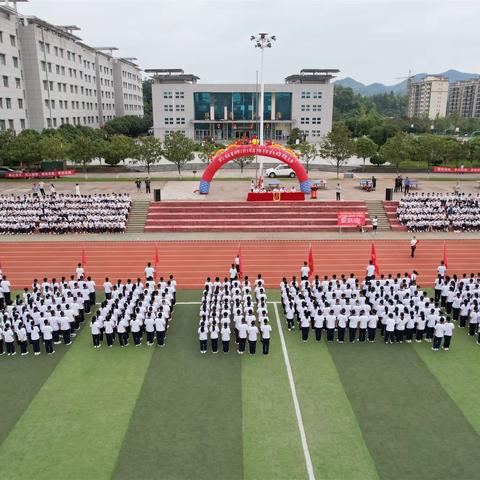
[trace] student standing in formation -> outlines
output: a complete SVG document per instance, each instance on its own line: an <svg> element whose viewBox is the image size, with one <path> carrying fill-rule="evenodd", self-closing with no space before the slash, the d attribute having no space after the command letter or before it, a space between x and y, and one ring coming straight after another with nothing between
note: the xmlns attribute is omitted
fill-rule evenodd
<svg viewBox="0 0 480 480"><path fill-rule="evenodd" d="M256 354L256 345L259 331L257 326L255 325L255 321L252 321L250 326L248 328L248 336L249 350L249 354L252 355Z"/></svg>
<svg viewBox="0 0 480 480"><path fill-rule="evenodd" d="M301 316L300 324L302 339L303 342L307 342L309 333L310 325L310 319L309 314L310 313L306 312Z"/></svg>
<svg viewBox="0 0 480 480"><path fill-rule="evenodd" d="M248 327L244 319L242 321L238 327L238 338L239 342L238 347L238 351L236 351L240 354L244 354L246 342L247 337Z"/></svg>
<svg viewBox="0 0 480 480"><path fill-rule="evenodd" d="M387 317L386 321L385 330L385 339L384 337L385 344L392 344L394 340L395 325L396 323L395 319L391 313Z"/></svg>
<svg viewBox="0 0 480 480"><path fill-rule="evenodd" d="M231 281L236 279L238 276L238 271L235 265L236 264L231 264L231 266L229 270L229 274L230 278Z"/></svg>
<svg viewBox="0 0 480 480"><path fill-rule="evenodd" d="M155 270L152 266L150 262L148 262L147 265L144 270L146 279L154 278Z"/></svg>
<svg viewBox="0 0 480 480"><path fill-rule="evenodd" d="M13 330L10 325L11 324L6 324L5 327L4 333L4 337L6 348L7 354L8 356L12 355L16 355L15 344L15 335Z"/></svg>
<svg viewBox="0 0 480 480"><path fill-rule="evenodd" d="M446 321L444 325L443 334L443 350L448 351L451 343L451 339L453 335L453 331L455 327L450 317L447 317Z"/></svg>
<svg viewBox="0 0 480 480"><path fill-rule="evenodd" d="M157 341L157 345L161 347L165 347L165 341L166 323L165 319L162 315L158 315L155 321L155 326Z"/></svg>
<svg viewBox="0 0 480 480"><path fill-rule="evenodd" d="M200 350L201 354L203 354L207 353L207 342L208 338L207 329L204 324L204 322L202 322L198 330L199 339L200 345Z"/></svg>
<svg viewBox="0 0 480 480"><path fill-rule="evenodd" d="M217 325L215 320L214 320L209 330L210 334L212 353L215 353L214 354L218 353L218 347L219 329Z"/></svg>
<svg viewBox="0 0 480 480"><path fill-rule="evenodd" d="M437 351L439 350L444 336L445 328L445 321L444 317L441 317L439 322L435 325L434 330L434 336L432 348L433 351Z"/></svg>
<svg viewBox="0 0 480 480"><path fill-rule="evenodd" d="M235 258L235 262L234 260L236 270L237 270L238 275L240 275L240 258L238 254L237 254Z"/></svg>
<svg viewBox="0 0 480 480"><path fill-rule="evenodd" d="M30 324L30 338L35 356L40 355L40 330L33 320L32 320Z"/></svg>
<svg viewBox="0 0 480 480"><path fill-rule="evenodd" d="M109 279L108 276L105 280L104 284L103 284L105 296L106 300L110 300L112 296L112 284Z"/></svg>
<svg viewBox="0 0 480 480"><path fill-rule="evenodd" d="M95 316L93 316L91 320L91 324L90 326L91 330L92 340L94 348L100 348L100 327L97 321Z"/></svg>
<svg viewBox="0 0 480 480"><path fill-rule="evenodd" d="M41 329L45 346L46 351L48 355L51 355L55 353L55 350L53 350L53 333L52 335L53 330L50 324L49 324L48 320L45 320L43 326L41 326Z"/></svg>
<svg viewBox="0 0 480 480"><path fill-rule="evenodd" d="M414 235L410 242L411 259L412 258L414 258L416 249L417 247L418 241Z"/></svg>
<svg viewBox="0 0 480 480"><path fill-rule="evenodd" d="M224 322L221 329L221 336L223 352L224 354L228 354L229 352L229 348L231 332L230 328L227 322Z"/></svg>
<svg viewBox="0 0 480 480"><path fill-rule="evenodd" d="M307 262L305 261L303 266L301 268L301 280L308 280L310 273L310 269Z"/></svg>
<svg viewBox="0 0 480 480"><path fill-rule="evenodd" d="M269 347L272 328L269 324L267 319L264 319L263 324L260 329L261 330L262 342L262 354L264 355L268 355L269 353Z"/></svg>

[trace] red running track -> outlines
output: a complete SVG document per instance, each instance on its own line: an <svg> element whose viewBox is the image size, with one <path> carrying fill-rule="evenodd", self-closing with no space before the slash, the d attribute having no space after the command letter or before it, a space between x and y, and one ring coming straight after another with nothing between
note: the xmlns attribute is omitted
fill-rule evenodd
<svg viewBox="0 0 480 480"><path fill-rule="evenodd" d="M14 288L30 286L33 278L69 276L74 273L76 265L81 259L82 248L86 249L87 273L100 285L106 275L112 280L143 277L145 264L154 261L155 244L159 252L159 271L162 276L174 273L180 288L201 288L207 275L226 275L238 249L239 241L179 241L165 242L134 241L54 242L0 243L0 260L4 274L8 276ZM298 275L300 267L307 257L309 242L305 241L241 241L245 273L253 277L261 272L269 287L276 287L283 276ZM437 266L442 258L444 241L440 240L420 240L416 257L412 260L409 255L409 239L403 240L379 240L375 242L378 261L381 273L410 272L414 269L418 271L421 284L431 286L435 278ZM367 240L330 240L326 241L312 241L316 271L320 276L354 272L358 276L363 276L370 256L371 242ZM449 262L448 274L480 272L480 240L451 240L446 242Z"/></svg>

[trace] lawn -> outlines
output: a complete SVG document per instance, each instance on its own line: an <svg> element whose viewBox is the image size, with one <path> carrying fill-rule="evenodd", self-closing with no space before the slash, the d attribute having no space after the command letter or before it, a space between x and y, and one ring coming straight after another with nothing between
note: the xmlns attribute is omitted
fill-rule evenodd
<svg viewBox="0 0 480 480"><path fill-rule="evenodd" d="M273 303L269 305L273 333L270 356L239 356L235 353L200 356L197 342L198 305L182 303L177 306L165 349L147 346L93 350L88 329L84 328L68 351L62 346L53 357L2 357L0 361L0 405L0 457L2 478L69 479L298 479L308 478L306 464ZM300 341L299 332L282 329L315 479L478 479L480 460L474 450L480 439L478 347L463 331L456 331L450 352L432 352L427 343L408 345L361 344L345 345ZM181 291L178 302L198 302L200 291ZM270 291L270 300L278 299L278 294Z"/></svg>

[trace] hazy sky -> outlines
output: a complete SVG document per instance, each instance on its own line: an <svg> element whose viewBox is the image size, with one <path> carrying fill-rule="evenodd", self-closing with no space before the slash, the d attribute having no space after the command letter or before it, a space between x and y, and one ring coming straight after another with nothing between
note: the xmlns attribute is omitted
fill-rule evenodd
<svg viewBox="0 0 480 480"><path fill-rule="evenodd" d="M398 83L397 77L407 76L408 71L436 73L451 68L476 73L480 72L479 61L480 31L477 26L480 16L480 0L130 0L32 0L18 5L21 13L37 16L54 24L76 24L82 29L78 34L86 43L95 46L118 46L118 56L137 57L141 68L181 68L200 77L202 82L254 82L259 63L259 53L249 41L249 36L260 31L270 32L278 37L273 49L266 51L265 80L271 82L280 82L289 74L295 73L302 68L337 68L341 70L339 77L350 76L365 83L379 81L388 84Z"/></svg>

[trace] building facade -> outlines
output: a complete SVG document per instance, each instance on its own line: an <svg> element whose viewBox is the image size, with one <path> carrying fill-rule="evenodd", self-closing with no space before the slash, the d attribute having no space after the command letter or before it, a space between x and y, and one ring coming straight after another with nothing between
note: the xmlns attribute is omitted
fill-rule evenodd
<svg viewBox="0 0 480 480"><path fill-rule="evenodd" d="M154 74L152 87L154 126L154 135L163 140L169 132L180 131L198 143L207 137L219 142L225 142L259 135L259 125L258 104L260 96L260 88L254 84L197 84L198 77L184 73L180 70L146 70ZM266 141L285 142L294 128L299 128L309 142L318 142L331 130L333 113L333 85L330 81L338 70L303 70L298 74L287 77L284 84L266 84L264 99L264 137Z"/></svg>
<svg viewBox="0 0 480 480"><path fill-rule="evenodd" d="M0 11L0 65L1 77L0 96L0 129L8 128L18 132L26 128L38 130L58 127L64 124L80 125L98 128L116 116L130 115L143 116L142 78L139 67L131 61L117 58L106 52L89 46L72 32L79 29L73 26L55 26L36 17L18 15L13 8L1 6Z"/></svg>
<svg viewBox="0 0 480 480"><path fill-rule="evenodd" d="M480 118L480 79L472 79L472 80L453 82L450 84L447 111L447 115L456 115L467 118Z"/></svg>
<svg viewBox="0 0 480 480"><path fill-rule="evenodd" d="M407 118L426 118L433 119L446 116L449 86L449 82L447 78L432 75L428 76L417 82L409 81L408 89L407 108Z"/></svg>

